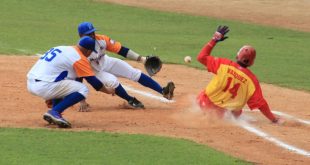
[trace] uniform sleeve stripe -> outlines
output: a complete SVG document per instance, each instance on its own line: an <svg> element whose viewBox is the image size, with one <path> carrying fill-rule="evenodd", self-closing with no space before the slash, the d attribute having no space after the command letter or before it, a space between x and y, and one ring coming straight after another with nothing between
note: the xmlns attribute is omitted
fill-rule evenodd
<svg viewBox="0 0 310 165"><path fill-rule="evenodd" d="M78 77L81 77L94 76L93 70L91 68L90 64L88 60L76 46L75 48L80 56L81 57L80 60L76 61L73 65L73 66Z"/></svg>
<svg viewBox="0 0 310 165"><path fill-rule="evenodd" d="M111 52L116 53L118 53L121 49L122 46L121 43L113 40L109 37L104 35L96 35L96 39L99 40L103 40L105 41L107 46L106 49Z"/></svg>
<svg viewBox="0 0 310 165"><path fill-rule="evenodd" d="M119 52L117 53L120 55L126 58L127 56L127 54L129 50L128 48L122 46Z"/></svg>

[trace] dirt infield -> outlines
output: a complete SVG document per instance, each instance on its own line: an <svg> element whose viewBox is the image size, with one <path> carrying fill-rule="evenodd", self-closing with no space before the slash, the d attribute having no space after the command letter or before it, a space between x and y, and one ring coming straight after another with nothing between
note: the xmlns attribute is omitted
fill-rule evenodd
<svg viewBox="0 0 310 165"><path fill-rule="evenodd" d="M164 103L144 96L129 92L139 98L146 106L146 110L136 110L122 109L121 106L124 102L118 98L96 92L91 90L89 101L93 111L84 113L76 111L77 106L73 107L65 112L65 117L72 122L74 130L101 130L115 132L139 133L184 138L208 145L217 149L238 157L253 162L267 164L310 164L309 158L288 151L245 130L233 123L225 121L221 122L213 120L196 112L196 108L194 102L196 95L206 85L211 76L204 71L177 65L164 65L162 71L154 78L163 85L169 80L173 80L176 84L175 103ZM38 57L14 56L0 56L0 75L2 79L0 83L1 96L0 94L1 106L0 127L23 127L40 128L49 127L42 118L43 114L47 109L41 99L28 93L26 89L26 74ZM290 144L308 151L310 150L310 138L309 125L301 124L292 120L281 126L273 125L258 112L247 112L244 116L252 117L251 122L255 127L265 131L269 134ZM270 85L263 85L262 88L272 108L304 119L309 118L310 94L303 92L281 88ZM122 83L137 90L144 91L159 96L159 95L150 90L129 81L121 79ZM134 62L129 62L135 67L142 69L141 65ZM196 81L197 77L201 77L202 81ZM188 72L193 73L186 75L181 74ZM191 84L194 80L196 85Z"/></svg>
<svg viewBox="0 0 310 165"><path fill-rule="evenodd" d="M73 130L101 130L113 132L139 133L182 138L189 139L212 147L237 157L259 164L310 164L310 158L284 149L238 126L236 122L228 121L217 121L199 113L194 103L195 97L206 85L210 79L210 75L205 71L178 65L164 65L162 71L154 78L163 85L170 80L175 81L176 87L174 103L164 103L136 93L129 91L130 94L134 95L145 104L146 110L134 110L124 109L120 106L124 103L121 99L90 90L89 102L92 107L92 112L76 112L77 106L72 107L63 114L73 125ZM265 1L257 0L243 2L239 0L233 1L224 0L225 5L218 4L219 1L211 0L158 0L154 1L148 0L105 0L135 6L141 6L163 10L174 11L213 16L223 18L241 20L306 31L310 31L310 13L305 11L310 8L310 2L304 0L300 1L278 0ZM0 127L55 128L52 126L48 126L42 118L47 109L41 99L28 93L26 86L26 74L38 57L14 56L0 56L0 89L1 93L0 98L1 111L0 120ZM287 119L286 123L280 126L272 124L258 112L247 112L243 114L249 123L255 127L267 133L272 137L304 150L310 153L310 126L296 121ZM310 93L282 88L266 84L262 84L264 94L272 109L303 119L310 119ZM159 96L154 92L128 80L121 79L122 83L129 87ZM128 62L135 67L143 70L142 65L134 62ZM250 10L243 10L246 5ZM222 12L217 12L220 6ZM182 73L192 73L185 75Z"/></svg>

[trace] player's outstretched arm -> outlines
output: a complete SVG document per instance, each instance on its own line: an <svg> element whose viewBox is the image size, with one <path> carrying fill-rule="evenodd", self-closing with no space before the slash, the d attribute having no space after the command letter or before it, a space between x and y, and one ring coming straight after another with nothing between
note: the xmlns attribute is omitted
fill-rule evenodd
<svg viewBox="0 0 310 165"><path fill-rule="evenodd" d="M143 64L145 64L146 60L146 57L142 56L130 49L129 50L127 54L127 58L133 60L140 62Z"/></svg>
<svg viewBox="0 0 310 165"><path fill-rule="evenodd" d="M275 116L271 111L268 104L267 103L263 105L264 106L259 107L259 109L263 115L269 119L272 123L278 123L282 124L280 123L284 121L278 117Z"/></svg>
<svg viewBox="0 0 310 165"><path fill-rule="evenodd" d="M214 40L216 42L220 42L225 40L229 37L228 36L224 36L230 31L229 28L230 27L223 25L225 26L218 26L218 27L212 38L212 40Z"/></svg>
<svg viewBox="0 0 310 165"><path fill-rule="evenodd" d="M212 50L216 44L217 43L223 41L229 37L225 36L229 31L229 27L227 26L218 26L218 27L211 40L204 46L200 52L197 57L197 60L204 65L207 66L207 56L210 56Z"/></svg>
<svg viewBox="0 0 310 165"><path fill-rule="evenodd" d="M81 101L80 100L80 105L78 111L81 112L87 112L91 111L90 105L86 102L86 99L85 99ZM76 82L77 81L82 83L83 81L83 77L78 77L80 78L76 78Z"/></svg>
<svg viewBox="0 0 310 165"><path fill-rule="evenodd" d="M115 92L113 88L107 88L102 84L100 80L99 80L94 76L87 76L89 77L84 77L87 81L89 83L93 86L92 87L98 91L101 91L108 94L112 94L112 96ZM89 112L91 110L90 106L86 101L86 99L85 99L81 101L80 102L80 106L78 111L81 112ZM76 81L82 82L83 78L77 78Z"/></svg>
<svg viewBox="0 0 310 165"><path fill-rule="evenodd" d="M199 54L198 53L197 59L200 63L206 66L207 66L207 57L210 56L214 46L216 45L216 42L213 40L212 40L208 42L202 49Z"/></svg>
<svg viewBox="0 0 310 165"><path fill-rule="evenodd" d="M136 61L140 62L144 64L145 64L146 60L146 57L142 56L130 49L126 47L122 46L121 47L118 53L118 54L126 58Z"/></svg>

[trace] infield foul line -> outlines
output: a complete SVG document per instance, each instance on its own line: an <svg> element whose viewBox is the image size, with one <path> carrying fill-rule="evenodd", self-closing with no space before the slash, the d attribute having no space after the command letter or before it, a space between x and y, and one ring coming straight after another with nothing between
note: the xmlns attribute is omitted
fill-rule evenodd
<svg viewBox="0 0 310 165"><path fill-rule="evenodd" d="M276 111L272 111L273 113L279 115L280 116L284 116L284 117L292 119L304 124L310 125L310 121L309 120L305 120L301 119L295 117L282 112Z"/></svg>
<svg viewBox="0 0 310 165"><path fill-rule="evenodd" d="M135 89L131 87L123 85L124 88L129 91L136 93L140 95L142 95L146 97L152 98L153 99L161 101L160 102L168 103L172 103L176 102L173 100L169 100L165 98L154 95L153 94L138 90Z"/></svg>
<svg viewBox="0 0 310 165"><path fill-rule="evenodd" d="M310 125L310 120L308 120L300 119L291 115L287 114L283 112L272 110L272 114L273 113L277 115L285 117L289 119L292 119L304 124ZM260 112L258 111L252 111L249 109L244 109L250 112Z"/></svg>
<svg viewBox="0 0 310 165"><path fill-rule="evenodd" d="M308 157L310 157L310 152L293 146L285 143L275 138L260 130L256 128L245 122L241 122L240 124L238 121L238 125L246 130L255 134L258 136L263 138L271 142L272 142L278 146L282 147L283 148L298 154Z"/></svg>
<svg viewBox="0 0 310 165"><path fill-rule="evenodd" d="M238 122L238 125L244 129L252 133L256 134L256 135L273 143L280 147L298 154L308 157L310 157L310 152L296 147L288 144L271 136L264 132L252 126L244 121L240 121L242 122ZM125 89L132 92L148 97L159 100L159 101L163 102L167 102L171 103L172 102L176 102L173 100L168 100L164 98L153 95L153 94L141 91L128 86L124 86Z"/></svg>

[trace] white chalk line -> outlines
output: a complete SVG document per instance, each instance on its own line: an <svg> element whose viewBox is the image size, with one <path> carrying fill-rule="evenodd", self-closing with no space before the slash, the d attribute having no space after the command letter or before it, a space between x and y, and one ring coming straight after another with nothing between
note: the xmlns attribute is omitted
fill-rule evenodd
<svg viewBox="0 0 310 165"><path fill-rule="evenodd" d="M129 86L127 86L123 85L124 88L128 91L130 91L146 97L147 97L157 100L161 102L168 103L173 103L176 101L172 100L169 100L165 98L154 95L153 94L138 90L135 89Z"/></svg>
<svg viewBox="0 0 310 165"><path fill-rule="evenodd" d="M238 121L238 125L246 130L255 134L258 136L263 138L271 142L272 142L278 146L288 150L295 153L308 157L310 157L310 152L293 146L283 142L284 141L279 140L256 128L245 122L239 123Z"/></svg>
<svg viewBox="0 0 310 165"><path fill-rule="evenodd" d="M308 157L310 157L310 152L296 147L288 144L271 136L264 132L252 126L244 121L242 123L238 122L238 125L244 129L250 132L255 134L260 137L261 137L277 145L278 146L295 153ZM126 86L124 86L125 89L129 91L134 92L141 95L159 100L163 102L176 102L172 100L168 100L164 98L156 96L150 93L149 93L134 89L134 88Z"/></svg>
<svg viewBox="0 0 310 165"><path fill-rule="evenodd" d="M291 119L304 124L310 125L310 120L308 120L300 119L291 115L287 114L283 112L272 110L272 114L273 113L277 115L282 116L286 118ZM251 112L260 112L258 111L252 111L249 109L243 109L248 111Z"/></svg>
<svg viewBox="0 0 310 165"><path fill-rule="evenodd" d="M30 50L22 49L14 49L16 50L23 53L28 53L29 51Z"/></svg>
<svg viewBox="0 0 310 165"><path fill-rule="evenodd" d="M297 118L291 115L289 115L285 113L278 111L272 111L273 113L279 115L279 116L283 116L287 118L292 119L304 124L310 125L310 121L309 120L305 120Z"/></svg>
<svg viewBox="0 0 310 165"><path fill-rule="evenodd" d="M44 55L42 54L36 53L38 54L31 55L27 57L42 57Z"/></svg>

